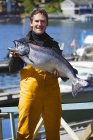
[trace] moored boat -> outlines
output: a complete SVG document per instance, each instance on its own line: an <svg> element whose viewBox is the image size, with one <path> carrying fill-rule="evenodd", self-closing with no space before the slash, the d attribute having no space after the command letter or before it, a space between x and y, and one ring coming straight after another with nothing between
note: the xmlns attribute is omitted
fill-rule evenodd
<svg viewBox="0 0 93 140"><path fill-rule="evenodd" d="M78 75L76 75L82 79L89 81L89 86L87 87L82 88L79 92L76 97L73 97L72 94L72 88L71 81L69 80L66 82L65 83L59 78L60 91L62 96L62 102L65 103L71 103L86 102L92 102L93 100L93 62L81 61L74 61L70 62L74 68L76 68L78 71Z"/></svg>
<svg viewBox="0 0 93 140"><path fill-rule="evenodd" d="M93 60L93 33L86 35L83 40L81 36L82 42L81 47L76 49L76 56L77 56L79 61L92 60Z"/></svg>
<svg viewBox="0 0 93 140"><path fill-rule="evenodd" d="M9 60L7 59L5 60L1 60L0 63L0 72L9 72L8 63Z"/></svg>

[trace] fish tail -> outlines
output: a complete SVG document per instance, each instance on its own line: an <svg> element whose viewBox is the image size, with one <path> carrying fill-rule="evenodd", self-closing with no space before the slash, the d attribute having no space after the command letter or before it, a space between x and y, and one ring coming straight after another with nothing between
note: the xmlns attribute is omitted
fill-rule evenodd
<svg viewBox="0 0 93 140"><path fill-rule="evenodd" d="M72 95L75 96L76 96L79 91L82 87L86 87L90 85L89 84L88 81L79 79L77 79L75 83L72 84Z"/></svg>

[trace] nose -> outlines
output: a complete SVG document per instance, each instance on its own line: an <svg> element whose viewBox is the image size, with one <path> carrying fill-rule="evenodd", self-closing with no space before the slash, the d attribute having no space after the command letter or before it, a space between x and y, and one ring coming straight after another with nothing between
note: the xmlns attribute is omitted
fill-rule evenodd
<svg viewBox="0 0 93 140"><path fill-rule="evenodd" d="M38 25L42 25L42 22L40 21L39 20Z"/></svg>

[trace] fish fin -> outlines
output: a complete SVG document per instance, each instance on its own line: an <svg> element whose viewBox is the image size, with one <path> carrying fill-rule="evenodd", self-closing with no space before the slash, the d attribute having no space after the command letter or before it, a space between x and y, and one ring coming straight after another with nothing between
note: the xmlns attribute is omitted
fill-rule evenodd
<svg viewBox="0 0 93 140"><path fill-rule="evenodd" d="M78 74L78 70L74 68L73 68L75 75Z"/></svg>
<svg viewBox="0 0 93 140"><path fill-rule="evenodd" d="M72 95L75 97L79 91L81 87L79 84L72 84Z"/></svg>
<svg viewBox="0 0 93 140"><path fill-rule="evenodd" d="M66 77L61 77L61 79L65 82L70 79Z"/></svg>
<svg viewBox="0 0 93 140"><path fill-rule="evenodd" d="M89 84L88 81L82 80L78 79L80 80L78 80L73 84L72 85L72 95L75 96L76 96L79 91L82 87L86 87L90 85Z"/></svg>

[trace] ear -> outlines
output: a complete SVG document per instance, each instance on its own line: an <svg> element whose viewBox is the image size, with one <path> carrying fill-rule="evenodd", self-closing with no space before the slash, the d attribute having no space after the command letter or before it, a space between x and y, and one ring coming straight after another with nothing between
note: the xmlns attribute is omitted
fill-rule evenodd
<svg viewBox="0 0 93 140"><path fill-rule="evenodd" d="M30 26L32 29L33 25L30 21Z"/></svg>

